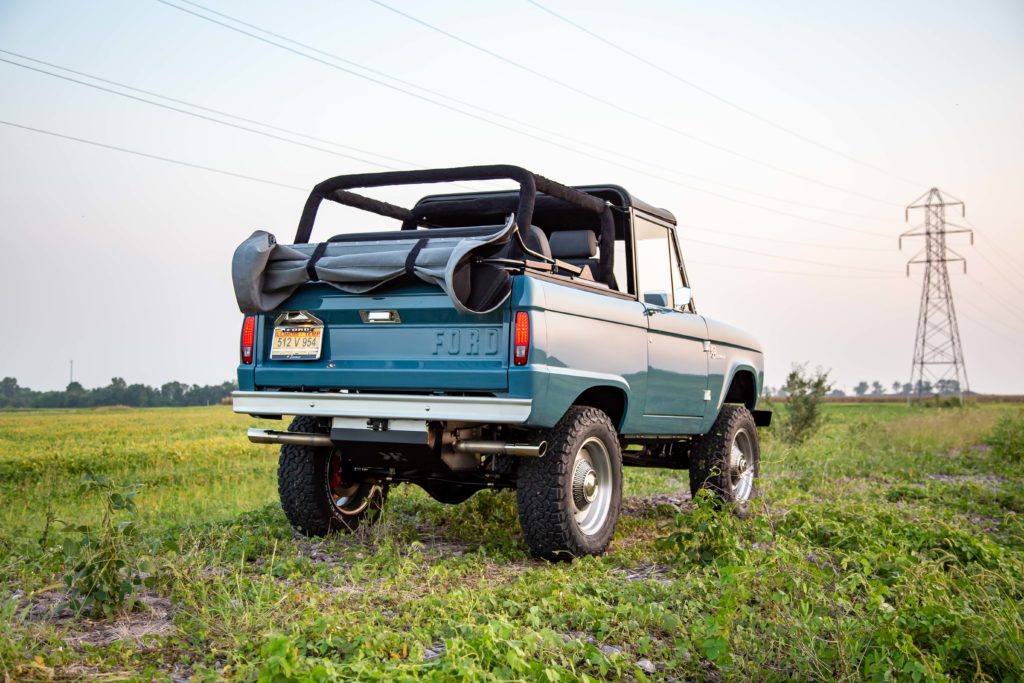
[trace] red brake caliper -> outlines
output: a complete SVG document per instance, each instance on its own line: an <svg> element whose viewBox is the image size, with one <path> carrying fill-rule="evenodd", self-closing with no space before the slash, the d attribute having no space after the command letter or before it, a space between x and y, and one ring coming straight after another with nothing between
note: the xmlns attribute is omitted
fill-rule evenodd
<svg viewBox="0 0 1024 683"><path fill-rule="evenodd" d="M342 483L341 468L341 462L340 458L337 454L333 454L329 462L329 489L333 492L339 489Z"/></svg>

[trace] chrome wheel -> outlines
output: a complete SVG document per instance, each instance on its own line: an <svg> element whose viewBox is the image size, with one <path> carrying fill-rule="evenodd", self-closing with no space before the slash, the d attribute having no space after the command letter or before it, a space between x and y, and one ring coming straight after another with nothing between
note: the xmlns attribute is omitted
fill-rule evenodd
<svg viewBox="0 0 1024 683"><path fill-rule="evenodd" d="M575 522L583 534L592 535L604 528L611 507L612 493L612 470L611 457L603 441L596 437L589 437L580 447L575 456L572 468L572 499Z"/></svg>
<svg viewBox="0 0 1024 683"><path fill-rule="evenodd" d="M754 486L754 448L751 436L746 429L741 428L735 433L730 450L727 476L733 501L740 503L746 502L750 499Z"/></svg>

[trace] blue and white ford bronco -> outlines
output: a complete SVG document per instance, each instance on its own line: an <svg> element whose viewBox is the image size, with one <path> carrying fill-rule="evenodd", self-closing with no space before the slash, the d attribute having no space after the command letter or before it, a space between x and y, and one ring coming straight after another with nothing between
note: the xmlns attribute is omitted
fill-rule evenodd
<svg viewBox="0 0 1024 683"><path fill-rule="evenodd" d="M756 496L759 472L758 426L769 424L771 413L754 410L764 377L761 347L751 335L697 314L671 213L646 204L616 185L568 187L514 166L479 166L339 176L316 185L306 202L293 245L280 244L267 232L257 231L237 248L232 265L235 293L244 316L234 411L262 418L294 416L288 429L249 429L250 441L281 445L278 478L282 507L297 532L315 536L352 529L377 517L393 484L414 482L442 503L461 503L481 489L516 489L522 534L533 555L554 560L604 552L614 533L620 509L623 465L688 469L693 492L706 487L722 500L742 505ZM351 192L358 188L499 179L518 183L519 190L427 195L409 209ZM401 228L383 232L352 232L310 241L317 212L323 199L396 219Z"/></svg>

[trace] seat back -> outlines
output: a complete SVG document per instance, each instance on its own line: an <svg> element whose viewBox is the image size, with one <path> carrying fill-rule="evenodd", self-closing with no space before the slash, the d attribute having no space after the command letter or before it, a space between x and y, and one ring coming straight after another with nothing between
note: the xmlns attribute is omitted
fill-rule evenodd
<svg viewBox="0 0 1024 683"><path fill-rule="evenodd" d="M589 230L564 230L552 232L549 240L552 256L582 268L588 268L591 273L600 273L600 261L597 257L598 249L597 237L595 233Z"/></svg>

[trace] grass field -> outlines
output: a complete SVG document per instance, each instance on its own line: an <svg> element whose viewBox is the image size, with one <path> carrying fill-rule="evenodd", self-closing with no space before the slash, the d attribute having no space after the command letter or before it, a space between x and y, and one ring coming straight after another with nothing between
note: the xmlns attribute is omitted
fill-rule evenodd
<svg viewBox="0 0 1024 683"><path fill-rule="evenodd" d="M276 450L248 444L243 433L251 421L222 408L0 413L0 674L7 680L127 679L220 680L929 680L962 679L1002 681L1024 680L1024 455L1020 447L1021 406L986 404L959 410L888 405L828 405L826 428L798 448L763 434L762 493L755 516L745 519L690 505L686 472L627 469L625 501L616 539L607 556L554 565L530 559L519 535L513 494L482 492L461 506L443 506L411 486L394 489L381 524L370 531L318 541L294 538L276 502ZM79 479L89 470L143 485L137 499L139 531L131 551L153 557L155 584L141 591L141 609L113 620L64 614L60 522L95 524L103 512L99 493L77 493Z"/></svg>

